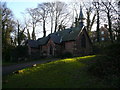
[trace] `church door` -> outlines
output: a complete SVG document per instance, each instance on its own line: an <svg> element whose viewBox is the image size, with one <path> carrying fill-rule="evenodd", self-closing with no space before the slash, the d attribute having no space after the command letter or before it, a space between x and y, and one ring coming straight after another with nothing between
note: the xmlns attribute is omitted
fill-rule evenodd
<svg viewBox="0 0 120 90"><path fill-rule="evenodd" d="M49 51L50 49L49 54L52 55L53 55L53 48L51 44L50 47Z"/></svg>

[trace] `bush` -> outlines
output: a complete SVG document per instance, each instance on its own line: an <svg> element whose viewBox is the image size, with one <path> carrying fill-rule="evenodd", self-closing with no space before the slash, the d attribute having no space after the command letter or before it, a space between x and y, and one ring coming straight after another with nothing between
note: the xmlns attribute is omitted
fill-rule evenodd
<svg viewBox="0 0 120 90"><path fill-rule="evenodd" d="M99 42L93 44L93 53L96 54L100 54L105 50L103 49L111 45L113 43L109 42L102 42L98 43Z"/></svg>
<svg viewBox="0 0 120 90"><path fill-rule="evenodd" d="M10 61L11 59L11 51L16 47L14 47L10 45L5 46L7 47L2 48L2 59L5 61Z"/></svg>
<svg viewBox="0 0 120 90"><path fill-rule="evenodd" d="M94 63L94 64L91 65L89 69L89 71L96 75L97 76L102 77L100 76L113 75L114 74L119 75L120 74L118 70L120 70L120 43L115 43L110 45L109 45L103 48L101 52L101 56L98 56L98 57Z"/></svg>
<svg viewBox="0 0 120 90"><path fill-rule="evenodd" d="M22 61L26 59L24 58L28 58L28 51L27 46L19 46L15 48L14 47L11 51L11 55L10 53L12 61L17 61L15 62L19 61Z"/></svg>
<svg viewBox="0 0 120 90"><path fill-rule="evenodd" d="M118 58L120 57L120 43L116 43L112 44L104 48L103 49L102 54L106 55L111 57Z"/></svg>
<svg viewBox="0 0 120 90"><path fill-rule="evenodd" d="M61 57L62 58L69 58L73 57L73 56L71 52L66 52L62 54Z"/></svg>

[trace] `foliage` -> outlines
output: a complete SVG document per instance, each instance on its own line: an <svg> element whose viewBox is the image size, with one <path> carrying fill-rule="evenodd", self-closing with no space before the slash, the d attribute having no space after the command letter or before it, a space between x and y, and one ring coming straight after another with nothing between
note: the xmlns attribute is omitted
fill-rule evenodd
<svg viewBox="0 0 120 90"><path fill-rule="evenodd" d="M2 52L2 57L5 63L6 62L16 62L24 60L27 58L28 58L27 46L20 46L16 47L12 46L8 46L8 48L2 50L5 50L3 51Z"/></svg>
<svg viewBox="0 0 120 90"><path fill-rule="evenodd" d="M61 58L69 58L73 57L72 53L70 52L64 52L61 56Z"/></svg>
<svg viewBox="0 0 120 90"><path fill-rule="evenodd" d="M104 54L111 57L115 58L119 58L120 56L120 43L116 43L116 42L113 44L109 45L106 47L105 47L103 52L101 53Z"/></svg>
<svg viewBox="0 0 120 90"><path fill-rule="evenodd" d="M28 46L17 46L17 47L12 49L11 51L11 55L12 61L17 61L15 62L25 60L28 56L27 47Z"/></svg>
<svg viewBox="0 0 120 90"><path fill-rule="evenodd" d="M15 22L13 20L13 16L12 11L8 8L7 7L6 3L3 3L2 1L1 6L0 8L2 12L2 28L1 26L2 30L2 43L5 48L6 46L11 44L11 34L14 29L14 24Z"/></svg>
<svg viewBox="0 0 120 90"><path fill-rule="evenodd" d="M100 54L104 52L103 50L106 48L104 47L106 47L112 44L112 43L108 41L109 42L101 42L97 43L99 42L93 43L93 50L94 54Z"/></svg>
<svg viewBox="0 0 120 90"><path fill-rule="evenodd" d="M6 46L8 47L2 49L2 59L5 61L10 61L11 57L11 52L14 47L10 45Z"/></svg>
<svg viewBox="0 0 120 90"><path fill-rule="evenodd" d="M103 51L101 51L101 54L103 54L102 56L98 56L94 62L94 63L89 66L88 71L92 74L100 78L103 78L107 80L107 81L111 81L111 83L112 81L111 86L115 87L119 87L118 81L119 83L120 77L119 79L120 74L119 69L120 71L120 46L119 48L120 44L120 43L115 43L110 45L109 45L105 47L103 47Z"/></svg>

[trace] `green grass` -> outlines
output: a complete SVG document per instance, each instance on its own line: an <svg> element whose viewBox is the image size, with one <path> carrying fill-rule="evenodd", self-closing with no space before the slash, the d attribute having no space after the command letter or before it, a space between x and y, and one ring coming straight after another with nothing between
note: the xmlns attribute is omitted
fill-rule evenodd
<svg viewBox="0 0 120 90"><path fill-rule="evenodd" d="M43 64L40 64L35 67L28 68L21 70L21 73L19 74L13 74L6 76L3 77L3 88L93 88L110 87L102 80L101 80L98 78L91 75L87 72L87 68L89 61L91 61L97 58L96 54L91 56L79 57L73 58L63 59L56 61L51 62Z"/></svg>

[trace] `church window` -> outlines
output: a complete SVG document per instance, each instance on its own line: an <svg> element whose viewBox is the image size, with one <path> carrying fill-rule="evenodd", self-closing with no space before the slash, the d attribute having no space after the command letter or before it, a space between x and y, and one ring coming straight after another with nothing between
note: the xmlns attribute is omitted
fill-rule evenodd
<svg viewBox="0 0 120 90"><path fill-rule="evenodd" d="M51 44L50 47L50 55L53 55L53 48Z"/></svg>
<svg viewBox="0 0 120 90"><path fill-rule="evenodd" d="M86 39L84 33L81 38L81 46L82 48L86 48Z"/></svg>

